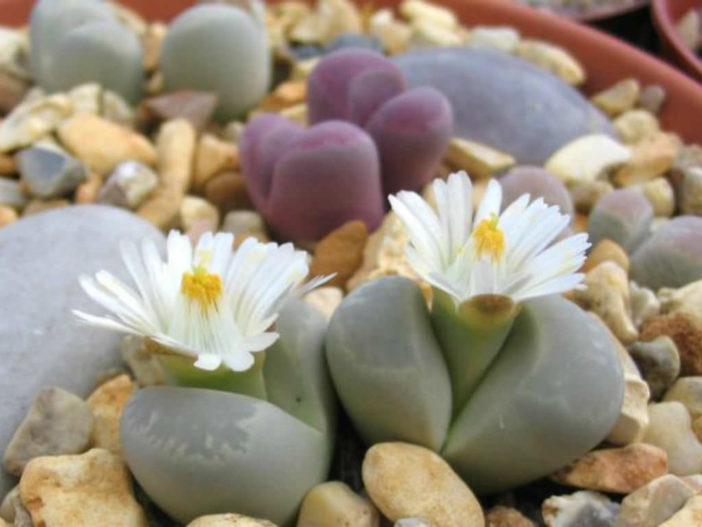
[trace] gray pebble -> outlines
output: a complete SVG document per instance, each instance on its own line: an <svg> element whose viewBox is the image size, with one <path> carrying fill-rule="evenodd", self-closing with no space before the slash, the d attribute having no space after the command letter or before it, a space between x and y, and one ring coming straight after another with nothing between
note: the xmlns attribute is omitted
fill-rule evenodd
<svg viewBox="0 0 702 527"><path fill-rule="evenodd" d="M676 345L669 336L661 336L651 341L645 342L636 342L632 344L629 351L650 389L651 397L655 400L659 399L680 374L680 358Z"/></svg>
<svg viewBox="0 0 702 527"><path fill-rule="evenodd" d="M133 209L140 205L144 200L158 185L158 177L151 168L137 161L126 161L117 166L101 188L97 198L97 202L125 208Z"/></svg>
<svg viewBox="0 0 702 527"><path fill-rule="evenodd" d="M9 206L15 208L22 208L27 203L28 199L22 191L21 187L18 181L0 177L0 205Z"/></svg>
<svg viewBox="0 0 702 527"><path fill-rule="evenodd" d="M22 180L32 195L44 199L49 199L62 197L70 193L87 178L87 170L84 164L74 158L53 149L33 147L24 150L18 154L18 165Z"/></svg>

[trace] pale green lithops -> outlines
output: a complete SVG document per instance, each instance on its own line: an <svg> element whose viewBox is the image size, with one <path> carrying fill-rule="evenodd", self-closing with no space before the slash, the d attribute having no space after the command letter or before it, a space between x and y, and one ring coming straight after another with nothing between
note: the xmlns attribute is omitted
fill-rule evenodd
<svg viewBox="0 0 702 527"><path fill-rule="evenodd" d="M136 286L135 291L105 272L80 279L85 292L111 312L106 318L75 312L82 320L100 326L145 336L147 348L159 358L172 385L140 389L129 402L122 418L121 433L125 458L139 483L160 507L183 525L202 515L235 511L284 525L292 521L307 490L325 480L331 458L335 422L334 403L323 352L326 321L313 307L294 299L325 280L319 278L304 284L308 271L306 254L289 245L263 244L250 237L232 254L233 235L205 233L194 249L187 236L174 231L168 237L166 262L162 261L154 245L147 242L139 248L128 243L122 246L122 256Z"/></svg>
<svg viewBox="0 0 702 527"><path fill-rule="evenodd" d="M555 240L571 220L556 207L523 194L501 212L502 186L491 180L475 216L472 209L472 187L466 173L457 173L432 185L438 213L417 194L405 191L389 198L410 239L405 256L417 275L432 286L432 307L427 308L418 285L406 278L390 277L373 281L353 291L341 304L331 320L326 339L327 360L338 395L362 437L369 443L400 440L418 443L440 452L477 492L497 492L543 476L583 454L603 440L617 420L624 393L623 376L614 345L602 327L577 306L557 295L578 285L584 276L577 273L588 245L586 233Z"/></svg>
<svg viewBox="0 0 702 527"><path fill-rule="evenodd" d="M138 38L133 32L118 21L106 3L95 0L41 0L34 8L31 15L30 27L32 72L41 86L50 91L64 91L87 82L97 82L105 88L118 93L131 102L137 102L140 96L142 80L142 49Z"/></svg>
<svg viewBox="0 0 702 527"><path fill-rule="evenodd" d="M229 120L238 116L255 105L265 96L271 78L271 64L265 27L262 19L260 3L256 0L252 0L249 4L252 8L251 12L232 5L214 4L199 5L186 11L173 21L163 44L161 62L166 90L188 89L216 93L218 97L216 116L221 120Z"/></svg>

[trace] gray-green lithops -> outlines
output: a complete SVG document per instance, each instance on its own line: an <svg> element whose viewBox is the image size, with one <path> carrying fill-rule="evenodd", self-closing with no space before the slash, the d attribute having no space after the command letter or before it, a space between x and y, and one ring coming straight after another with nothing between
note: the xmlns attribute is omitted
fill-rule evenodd
<svg viewBox="0 0 702 527"><path fill-rule="evenodd" d="M229 120L239 116L259 102L265 95L270 82L271 66L268 42L258 2L252 1L253 12L229 5L200 5L186 11L173 21L163 46L160 64L163 73L166 90L189 89L216 93L219 98L215 116L221 120Z"/></svg>
<svg viewBox="0 0 702 527"><path fill-rule="evenodd" d="M648 200L640 193L632 189L620 189L608 193L599 199L590 213L588 225L588 232L591 243L595 244L604 239L609 239L617 243L630 254L648 237L653 217L653 209Z"/></svg>

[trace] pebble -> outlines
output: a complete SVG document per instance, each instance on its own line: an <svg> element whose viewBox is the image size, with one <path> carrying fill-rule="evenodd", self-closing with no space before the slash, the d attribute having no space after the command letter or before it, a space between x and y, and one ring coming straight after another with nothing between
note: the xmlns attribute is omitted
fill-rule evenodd
<svg viewBox="0 0 702 527"><path fill-rule="evenodd" d="M661 307L660 302L653 291L645 287L639 285L633 281L629 281L630 301L632 313L632 319L636 327L640 327L645 321L659 314Z"/></svg>
<svg viewBox="0 0 702 527"><path fill-rule="evenodd" d="M35 527L30 516L20 497L19 485L17 485L4 498L0 507L0 520L3 519L11 523L9 527Z"/></svg>
<svg viewBox="0 0 702 527"><path fill-rule="evenodd" d="M84 164L74 158L48 148L33 147L21 151L17 156L19 171L21 175L21 180L32 196L44 199L50 199L63 197L75 190L80 184L86 180L88 173Z"/></svg>
<svg viewBox="0 0 702 527"><path fill-rule="evenodd" d="M88 405L81 399L75 395L60 388L50 387L40 391L24 419L17 428L5 451L3 462L6 470L10 473L17 476L21 475L28 462L39 456L82 453L88 446L94 421Z"/></svg>
<svg viewBox="0 0 702 527"><path fill-rule="evenodd" d="M122 357L135 377L136 383L141 387L166 384L166 374L157 358L143 346L143 339L134 335L128 335L123 337L121 349Z"/></svg>
<svg viewBox="0 0 702 527"><path fill-rule="evenodd" d="M344 294L341 288L334 286L323 286L312 291L304 296L304 301L314 307L329 321L337 308L343 299Z"/></svg>
<svg viewBox="0 0 702 527"><path fill-rule="evenodd" d="M192 184L194 189L202 189L208 181L218 173L225 170L236 169L238 165L239 154L237 145L231 142L223 141L211 134L204 134L200 139L197 146L195 154L195 165Z"/></svg>
<svg viewBox="0 0 702 527"><path fill-rule="evenodd" d="M617 243L607 239L603 239L596 244L590 253L581 270L586 273L595 268L600 264L606 261L610 261L615 263L623 270L628 273L630 266L629 258L626 252Z"/></svg>
<svg viewBox="0 0 702 527"><path fill-rule="evenodd" d="M634 342L629 349L631 355L637 364L645 381L649 387L652 399L658 400L662 397L666 390L677 378L680 372L680 358L674 342L668 336L661 336L649 342Z"/></svg>
<svg viewBox="0 0 702 527"><path fill-rule="evenodd" d="M444 47L460 46L463 42L461 36L455 31L434 23L428 20L416 19L412 23L412 35L410 41L410 49L421 49L435 46Z"/></svg>
<svg viewBox="0 0 702 527"><path fill-rule="evenodd" d="M664 177L658 177L644 183L639 187L643 194L650 203L653 208L654 217L669 217L673 215L675 208L675 197L673 188L669 181Z"/></svg>
<svg viewBox="0 0 702 527"><path fill-rule="evenodd" d="M57 94L47 97L41 97L35 100L25 102L15 107L0 123L0 152L6 152L28 146L38 139L54 131L65 118L69 117L73 109L70 99L64 94Z"/></svg>
<svg viewBox="0 0 702 527"><path fill-rule="evenodd" d="M615 520L614 527L656 527L669 518L683 506L688 499L694 495L695 491L680 478L673 475L666 475L652 481L624 498L618 515Z"/></svg>
<svg viewBox="0 0 702 527"><path fill-rule="evenodd" d="M702 417L702 376L680 377L665 394L664 401L677 401L683 404L687 409L690 414L692 419L695 420Z"/></svg>
<svg viewBox="0 0 702 527"><path fill-rule="evenodd" d="M160 120L167 121L181 119L187 120L195 129L200 130L204 129L211 119L219 99L215 93L186 90L178 90L147 99L142 103L143 107Z"/></svg>
<svg viewBox="0 0 702 527"><path fill-rule="evenodd" d="M155 164L157 158L156 151L147 138L127 128L95 115L87 113L79 113L64 122L58 129L58 134L61 141L76 157L87 164L92 170L101 175L107 175L119 164L124 161L133 160L149 165Z"/></svg>
<svg viewBox="0 0 702 527"><path fill-rule="evenodd" d="M585 72L581 64L566 50L558 46L542 41L536 40L524 39L519 42L514 51L516 55L533 63L563 79L566 83L576 86L582 84L586 78Z"/></svg>
<svg viewBox="0 0 702 527"><path fill-rule="evenodd" d="M651 113L645 110L633 109L623 113L612 122L621 140L626 144L630 145L638 143L647 137L655 134L660 131L660 126L656 117Z"/></svg>
<svg viewBox="0 0 702 527"><path fill-rule="evenodd" d="M466 45L497 50L506 53L513 53L516 49L520 39L519 33L513 27L507 26L475 26L470 31L467 38Z"/></svg>
<svg viewBox="0 0 702 527"><path fill-rule="evenodd" d="M93 527L97 525L108 525L112 527L147 527L147 521L143 511L134 498L129 470L120 458L103 449L93 449L84 454L75 456L42 457L34 459L27 465L20 482L20 492L22 500L29 512L35 525L50 527L70 526L75 527Z"/></svg>
<svg viewBox="0 0 702 527"><path fill-rule="evenodd" d="M631 314L628 279L626 271L613 261L604 261L586 273L585 280L586 289L576 292L576 300L600 316L618 339L625 343L633 342L638 336L638 332L631 319Z"/></svg>
<svg viewBox="0 0 702 527"><path fill-rule="evenodd" d="M674 341L679 352L681 363L681 375L685 376L694 375L702 375L702 319L685 312L680 312L672 314L653 317L644 322L641 328L641 340L646 341L652 340L662 335L667 335Z"/></svg>
<svg viewBox="0 0 702 527"><path fill-rule="evenodd" d="M399 7L399 12L405 17L411 21L426 20L438 26L448 29L456 29L459 25L459 21L454 12L447 8L422 0L403 0Z"/></svg>
<svg viewBox="0 0 702 527"><path fill-rule="evenodd" d="M666 314L671 314L681 312L688 313L702 319L702 280L697 280L677 289L669 288L661 288L658 292L658 298L661 304L661 313Z"/></svg>
<svg viewBox="0 0 702 527"><path fill-rule="evenodd" d="M202 516L188 523L187 527L276 527L276 525L268 520L252 518L247 516L231 513L219 514Z"/></svg>
<svg viewBox="0 0 702 527"><path fill-rule="evenodd" d="M472 177L482 179L488 178L494 173L505 170L517 164L515 158L508 154L492 148L486 145L457 137L453 137L450 142L445 154L444 160L454 168L468 172Z"/></svg>
<svg viewBox="0 0 702 527"><path fill-rule="evenodd" d="M393 527L431 527L431 525L421 518L403 518L398 520L394 523Z"/></svg>
<svg viewBox="0 0 702 527"><path fill-rule="evenodd" d="M432 451L425 448L404 443L381 443L373 445L367 452L362 467L363 481L370 497L383 514L392 521L414 516L423 518L432 525L439 525L446 527L484 526L485 522L480 504L468 487L442 458Z"/></svg>
<svg viewBox="0 0 702 527"><path fill-rule="evenodd" d="M4 205L0 205L0 228L4 227L18 220L19 216L16 211L12 208Z"/></svg>
<svg viewBox="0 0 702 527"><path fill-rule="evenodd" d="M77 86L67 92L67 94L72 104L74 113L85 112L95 114L99 114L102 96L102 87L96 83L89 83Z"/></svg>
<svg viewBox="0 0 702 527"><path fill-rule="evenodd" d="M5 115L9 113L22 102L29 89L29 84L25 81L14 77L5 72L0 71L0 110Z"/></svg>
<svg viewBox="0 0 702 527"><path fill-rule="evenodd" d="M362 264L364 250L368 236L364 222L357 220L346 223L328 234L316 245L310 271L311 276L324 276L336 273L335 277L326 283L343 289L350 278Z"/></svg>
<svg viewBox="0 0 702 527"><path fill-rule="evenodd" d="M581 213L588 214L601 197L614 190L614 188L609 181L603 180L592 180L573 184L570 189L570 193L576 209Z"/></svg>
<svg viewBox="0 0 702 527"><path fill-rule="evenodd" d="M34 199L29 202L23 210L22 215L24 217L38 214L55 209L67 207L72 203L66 199L44 200L38 199Z"/></svg>
<svg viewBox="0 0 702 527"><path fill-rule="evenodd" d="M19 499L19 486L16 486L4 496L0 505L0 518L8 522L14 522L14 504L13 502L15 498Z"/></svg>
<svg viewBox="0 0 702 527"><path fill-rule="evenodd" d="M175 221L191 180L192 166L196 142L196 130L188 120L182 119L165 122L161 127L156 142L158 157L158 171L160 179L160 185L137 210L137 214L159 228L168 228Z"/></svg>
<svg viewBox="0 0 702 527"><path fill-rule="evenodd" d="M383 44L379 38L373 35L369 35L356 33L345 33L340 35L335 39L326 45L323 50L325 55L341 49L352 48L361 48L376 51L382 51L383 47ZM297 102L303 102L304 98L304 94L302 99ZM272 94L274 95L279 90L277 90Z"/></svg>
<svg viewBox="0 0 702 527"><path fill-rule="evenodd" d="M639 98L641 87L637 79L629 78L618 82L612 86L596 94L592 98L592 102L610 117L616 117L633 108Z"/></svg>
<svg viewBox="0 0 702 527"><path fill-rule="evenodd" d="M80 289L77 276L83 273L91 275L99 270L105 270L126 281L128 276L119 256L119 243L126 239L132 240L151 239L161 248L165 244L161 233L133 215L116 208L94 205L82 205L51 211L24 219L0 230L0 245L4 254L0 261L0 341L0 394L0 451L4 451L14 431L23 419L39 391L46 386L59 386L81 397L86 397L94 388L94 379L98 372L120 365L119 349L120 337L116 333L77 326L71 308L99 314L101 309ZM10 478L0 470L0 496L10 489ZM37 300L41 299L41 309L37 309Z"/></svg>
<svg viewBox="0 0 702 527"><path fill-rule="evenodd" d="M14 209L20 209L26 205L28 200L19 182L13 179L0 178L0 205L13 208Z"/></svg>
<svg viewBox="0 0 702 527"><path fill-rule="evenodd" d="M254 209L251 201L244 178L239 172L230 171L220 173L208 181L204 190L204 195L207 200L218 208L221 214L225 214L233 210L246 209Z"/></svg>
<svg viewBox="0 0 702 527"><path fill-rule="evenodd" d="M634 443L622 448L595 450L554 473L551 478L560 484L609 493L627 494L633 491L655 479L668 473L666 452L660 448L642 443Z"/></svg>
<svg viewBox="0 0 702 527"><path fill-rule="evenodd" d="M649 85L644 87L640 94L638 104L642 109L646 110L655 115L657 115L665 101L666 97L666 91L661 85Z"/></svg>
<svg viewBox="0 0 702 527"><path fill-rule="evenodd" d="M589 215L587 229L591 243L596 243L605 238L615 241L630 254L650 236L651 224L654 218L653 213L653 208L647 199L639 191L629 188L615 190L603 196L595 205Z"/></svg>
<svg viewBox="0 0 702 527"><path fill-rule="evenodd" d="M122 449L119 429L120 421L124 408L135 387L128 375L122 374L100 385L90 396L87 401L95 419L91 440L92 446L105 449L116 455L122 456Z"/></svg>
<svg viewBox="0 0 702 527"><path fill-rule="evenodd" d="M114 123L125 127L132 128L135 126L136 118L136 114L134 110L129 104L121 95L110 90L103 90L102 95L102 105L101 116L106 119Z"/></svg>
<svg viewBox="0 0 702 527"><path fill-rule="evenodd" d="M674 401L651 404L649 408L649 414L650 422L643 441L661 448L667 452L669 469L670 473L680 476L686 476L702 472L702 446L693 431L690 415L682 403Z"/></svg>
<svg viewBox="0 0 702 527"><path fill-rule="evenodd" d="M135 209L158 187L158 176L150 167L137 161L126 161L117 165L100 189L97 198L98 202L124 208Z"/></svg>
<svg viewBox="0 0 702 527"><path fill-rule="evenodd" d="M547 527L610 527L618 509L618 504L614 503L605 495L592 491L578 491L571 495L553 496L544 501L541 508L543 519Z"/></svg>
<svg viewBox="0 0 702 527"><path fill-rule="evenodd" d="M74 195L74 200L75 204L92 204L96 202L100 191L103 185L103 178L91 172L89 172L85 181L76 187Z"/></svg>
<svg viewBox="0 0 702 527"><path fill-rule="evenodd" d="M258 212L245 210L238 210L227 213L221 225L220 231L225 232L229 232L235 235L234 247L238 247L243 241L249 237L254 237L264 243L270 241L266 229L264 220Z"/></svg>
<svg viewBox="0 0 702 527"><path fill-rule="evenodd" d="M331 526L378 527L380 523L380 518L377 508L367 499L357 494L345 483L338 481L329 481L316 486L308 492L302 503L296 527L318 527L327 525Z"/></svg>
<svg viewBox="0 0 702 527"><path fill-rule="evenodd" d="M396 19L390 9L380 9L371 15L369 26L369 34L378 38L382 43L384 51L391 55L402 53L408 49L412 33L412 30L409 25Z"/></svg>
<svg viewBox="0 0 702 527"><path fill-rule="evenodd" d="M162 44L168 30L168 26L163 23L157 22L148 25L144 33L141 38L143 51L143 67L146 72L151 72L157 69L161 53Z"/></svg>
<svg viewBox="0 0 702 527"><path fill-rule="evenodd" d="M16 171L16 161L13 155L4 153L0 153L0 175L9 176L13 175Z"/></svg>
<svg viewBox="0 0 702 527"><path fill-rule="evenodd" d="M680 147L679 140L670 133L659 132L648 136L631 148L631 159L614 174L613 180L617 185L625 187L655 179L663 174L672 167Z"/></svg>
<svg viewBox="0 0 702 527"><path fill-rule="evenodd" d="M610 169L626 162L631 158L630 150L607 135L601 134L590 134L578 138L566 144L556 151L545 163L545 168L557 176L569 186L577 184L590 182L595 180Z"/></svg>
<svg viewBox="0 0 702 527"><path fill-rule="evenodd" d="M675 24L678 36L686 47L695 53L702 42L702 16L697 9L691 8L687 12L683 12L682 16Z"/></svg>
<svg viewBox="0 0 702 527"><path fill-rule="evenodd" d="M658 527L694 527L699 526L702 522L702 496L694 496L686 502L682 509L665 522Z"/></svg>
<svg viewBox="0 0 702 527"><path fill-rule="evenodd" d="M702 166L694 166L683 170L682 181L680 184L679 198L681 211L686 214L702 215Z"/></svg>
<svg viewBox="0 0 702 527"><path fill-rule="evenodd" d="M188 195L183 198L181 203L178 215L178 223L184 231L189 231L197 222L205 220L217 230L220 222L220 217L218 209L212 204L204 198L197 196Z"/></svg>
<svg viewBox="0 0 702 527"><path fill-rule="evenodd" d="M510 507L500 506L495 506L486 513L486 527L533 527L535 526L534 522L527 518L518 510Z"/></svg>
<svg viewBox="0 0 702 527"><path fill-rule="evenodd" d="M358 9L348 0L319 0L316 11L303 19L291 29L290 36L291 40L307 43L320 43L324 44L330 42L340 35L349 32L362 33L362 20Z"/></svg>

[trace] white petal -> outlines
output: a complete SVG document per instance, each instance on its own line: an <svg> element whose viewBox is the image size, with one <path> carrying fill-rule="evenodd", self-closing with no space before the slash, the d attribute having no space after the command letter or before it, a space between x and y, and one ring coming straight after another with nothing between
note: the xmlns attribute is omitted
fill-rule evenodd
<svg viewBox="0 0 702 527"><path fill-rule="evenodd" d="M221 365L222 361L221 357L215 354L211 353L200 353L194 365L194 366L200 369L211 371L216 370Z"/></svg>
<svg viewBox="0 0 702 527"><path fill-rule="evenodd" d="M474 225L478 225L485 219L493 215L497 217L500 212L502 197L502 191L501 186L497 180L491 179L483 196L477 213L474 221Z"/></svg>

